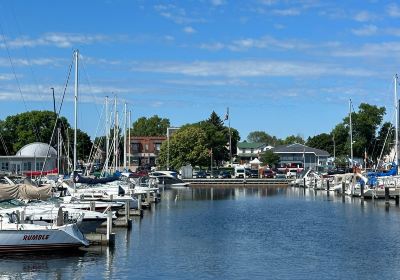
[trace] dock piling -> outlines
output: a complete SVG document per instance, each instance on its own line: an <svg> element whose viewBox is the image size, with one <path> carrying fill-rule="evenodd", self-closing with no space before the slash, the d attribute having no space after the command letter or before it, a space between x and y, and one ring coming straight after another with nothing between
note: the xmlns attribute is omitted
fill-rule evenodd
<svg viewBox="0 0 400 280"><path fill-rule="evenodd" d="M385 186L385 204L388 205L389 205L389 187Z"/></svg>

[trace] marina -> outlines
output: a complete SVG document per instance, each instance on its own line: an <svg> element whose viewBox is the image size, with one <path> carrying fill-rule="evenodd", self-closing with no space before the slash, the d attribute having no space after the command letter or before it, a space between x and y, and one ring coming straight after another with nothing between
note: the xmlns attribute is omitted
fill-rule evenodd
<svg viewBox="0 0 400 280"><path fill-rule="evenodd" d="M382 267L388 262L399 262L400 238L397 234L400 228L400 209L392 202L388 211L383 200L365 200L362 204L360 199L307 189L277 186L249 188L205 187L164 190L161 194L161 201L144 214L143 218L133 218L132 229L115 229L115 246L90 246L84 252L43 255L35 257L29 255L1 256L1 270L0 275L3 279L34 278L78 278L82 279L103 278L129 279L139 277L143 279L213 279L217 278L236 279L312 279L375 278L392 279L400 277L400 270L395 266L389 266L385 269L364 269L368 267Z"/></svg>

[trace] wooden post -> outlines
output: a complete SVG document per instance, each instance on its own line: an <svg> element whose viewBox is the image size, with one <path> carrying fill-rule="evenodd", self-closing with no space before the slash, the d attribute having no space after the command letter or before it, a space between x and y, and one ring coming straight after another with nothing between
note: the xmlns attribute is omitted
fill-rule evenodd
<svg viewBox="0 0 400 280"><path fill-rule="evenodd" d="M345 195L345 181L343 181L342 184L342 195Z"/></svg>
<svg viewBox="0 0 400 280"><path fill-rule="evenodd" d="M140 193L137 198L138 200L138 210L141 211L142 209L142 197Z"/></svg>
<svg viewBox="0 0 400 280"><path fill-rule="evenodd" d="M146 201L148 204L149 206L151 202L150 201L150 191L148 190L146 190Z"/></svg>
<svg viewBox="0 0 400 280"><path fill-rule="evenodd" d="M314 183L314 188L316 191L317 187L317 178L315 178Z"/></svg>
<svg viewBox="0 0 400 280"><path fill-rule="evenodd" d="M328 178L327 180L327 192L331 191L330 190L330 183Z"/></svg>
<svg viewBox="0 0 400 280"><path fill-rule="evenodd" d="M130 212L130 202L128 199L125 203L125 218L126 226L130 225L129 224Z"/></svg>
<svg viewBox="0 0 400 280"><path fill-rule="evenodd" d="M395 201L396 205L399 205L399 201L400 199L399 198L400 196L398 195L395 196Z"/></svg>
<svg viewBox="0 0 400 280"><path fill-rule="evenodd" d="M306 180L307 179L303 178L303 187L306 188Z"/></svg>
<svg viewBox="0 0 400 280"><path fill-rule="evenodd" d="M112 232L112 212L110 209L107 213L107 241L110 241L110 236Z"/></svg>
<svg viewBox="0 0 400 280"><path fill-rule="evenodd" d="M389 187L385 186L385 204L387 204L388 206L389 202Z"/></svg>
<svg viewBox="0 0 400 280"><path fill-rule="evenodd" d="M364 199L364 186L365 188L364 183L361 183L361 187L360 185L361 189L361 199Z"/></svg>
<svg viewBox="0 0 400 280"><path fill-rule="evenodd" d="M90 204L90 211L96 211L96 202L95 201L91 201Z"/></svg>

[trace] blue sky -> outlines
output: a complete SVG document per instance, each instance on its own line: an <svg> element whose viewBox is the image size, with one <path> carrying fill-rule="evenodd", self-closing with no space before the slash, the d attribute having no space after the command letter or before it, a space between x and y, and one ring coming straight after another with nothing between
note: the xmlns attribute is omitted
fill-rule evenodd
<svg viewBox="0 0 400 280"><path fill-rule="evenodd" d="M261 130L281 138L294 134L306 137L329 131L348 113L348 99L352 99L356 109L361 102L387 107L387 120L391 121L393 112L393 75L399 71L400 53L400 5L393 1L252 0L244 1L223 0L173 1L118 0L94 1L22 1L0 0L0 103L0 118L31 110L52 110L51 86L55 88L57 106L60 102L74 48L80 50L80 66L79 127L94 137L104 133L104 98L116 95L119 102L118 110L122 113L122 103L127 102L133 121L139 117L157 115L171 120L172 127L206 119L214 109L222 118L229 106L232 127L238 129L243 140L252 131ZM73 125L73 78L67 89L66 100L61 112Z"/></svg>

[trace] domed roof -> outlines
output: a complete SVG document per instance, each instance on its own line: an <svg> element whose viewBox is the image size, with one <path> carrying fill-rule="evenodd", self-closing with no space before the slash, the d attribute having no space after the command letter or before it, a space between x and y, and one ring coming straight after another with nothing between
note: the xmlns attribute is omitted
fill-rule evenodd
<svg viewBox="0 0 400 280"><path fill-rule="evenodd" d="M36 142L34 143L28 144L21 148L16 154L16 156L35 157L46 157L48 153L50 157L56 157L57 155L57 151L52 147L45 143ZM50 146L50 151L49 149Z"/></svg>

